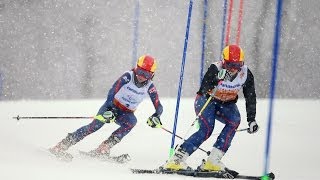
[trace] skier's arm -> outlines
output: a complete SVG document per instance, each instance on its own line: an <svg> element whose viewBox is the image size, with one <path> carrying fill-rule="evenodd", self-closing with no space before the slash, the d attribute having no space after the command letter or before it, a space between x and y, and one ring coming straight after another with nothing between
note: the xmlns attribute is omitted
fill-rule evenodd
<svg viewBox="0 0 320 180"><path fill-rule="evenodd" d="M244 96L246 103L247 121L250 122L255 121L256 113L256 97L254 81L254 77L250 70L248 69L247 79L243 86L243 90Z"/></svg>
<svg viewBox="0 0 320 180"><path fill-rule="evenodd" d="M155 128L161 128L162 122L161 124L160 117L163 111L163 106L161 105L157 91L154 85L155 84L151 84L148 90L148 93L153 104L155 109L155 113L150 116L147 120L147 123L150 127Z"/></svg>
<svg viewBox="0 0 320 180"><path fill-rule="evenodd" d="M207 93L216 87L219 81L219 80L217 76L219 71L215 64L211 64L204 76L203 80L202 80L200 88L197 94L203 95Z"/></svg>
<svg viewBox="0 0 320 180"><path fill-rule="evenodd" d="M158 93L155 86L153 85L155 84L151 84L148 90L148 93L153 104L155 109L155 114L159 117L160 117L163 111L163 107L161 103L160 102L159 98Z"/></svg>

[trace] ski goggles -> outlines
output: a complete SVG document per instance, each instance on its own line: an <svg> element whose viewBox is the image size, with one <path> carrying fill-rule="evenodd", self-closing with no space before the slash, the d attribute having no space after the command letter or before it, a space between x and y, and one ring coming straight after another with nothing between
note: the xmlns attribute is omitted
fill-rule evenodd
<svg viewBox="0 0 320 180"><path fill-rule="evenodd" d="M243 62L224 62L223 67L226 69L235 69L240 70L243 65Z"/></svg>
<svg viewBox="0 0 320 180"><path fill-rule="evenodd" d="M143 69L139 67L138 66L135 70L135 74L138 76L142 76L143 77L146 79L151 79L153 75L153 73L149 71Z"/></svg>

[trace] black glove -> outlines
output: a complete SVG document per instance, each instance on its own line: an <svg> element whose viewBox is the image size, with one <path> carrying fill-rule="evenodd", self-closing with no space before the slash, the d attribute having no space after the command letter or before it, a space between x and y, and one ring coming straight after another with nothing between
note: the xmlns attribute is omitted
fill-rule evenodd
<svg viewBox="0 0 320 180"><path fill-rule="evenodd" d="M247 132L251 134L256 133L258 131L259 127L257 124L255 120L249 120L248 123L249 128L248 128Z"/></svg>
<svg viewBox="0 0 320 180"><path fill-rule="evenodd" d="M218 73L218 74L217 76L219 80L227 81L228 79L230 82L231 78L231 74L225 69L221 69Z"/></svg>
<svg viewBox="0 0 320 180"><path fill-rule="evenodd" d="M160 120L160 118L158 114L156 113L153 114L153 115L148 118L147 123L150 127L155 128L161 128L162 124Z"/></svg>

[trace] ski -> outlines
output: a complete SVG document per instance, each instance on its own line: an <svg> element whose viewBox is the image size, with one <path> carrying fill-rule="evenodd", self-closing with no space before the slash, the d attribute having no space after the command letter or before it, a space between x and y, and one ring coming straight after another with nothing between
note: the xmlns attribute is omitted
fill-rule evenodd
<svg viewBox="0 0 320 180"><path fill-rule="evenodd" d="M130 154L123 154L116 156L96 156L89 152L83 151L79 151L79 154L84 157L91 158L103 161L110 162L118 163L123 164L129 162L131 159L129 155Z"/></svg>
<svg viewBox="0 0 320 180"><path fill-rule="evenodd" d="M182 170L176 171L161 169L163 168L156 169L150 170L152 169L134 169L132 168L130 169L132 173L137 174L177 174L189 176L193 176L195 172L194 170Z"/></svg>
<svg viewBox="0 0 320 180"><path fill-rule="evenodd" d="M240 174L234 175L232 173L226 172L201 172L197 171L196 173L195 171L194 177L211 177L216 178L233 179L238 179L255 180L273 180L275 179L275 175L272 172L267 174L263 176L259 176L245 175Z"/></svg>
<svg viewBox="0 0 320 180"><path fill-rule="evenodd" d="M137 174L175 174L187 176L200 177L227 179L238 179L257 180L271 180L275 179L275 175L272 172L267 174L264 176L255 176L238 174L236 171L229 170L229 171L210 172L206 172L195 170L184 170L174 171L160 168L158 169L151 170L147 169L130 169L132 173Z"/></svg>

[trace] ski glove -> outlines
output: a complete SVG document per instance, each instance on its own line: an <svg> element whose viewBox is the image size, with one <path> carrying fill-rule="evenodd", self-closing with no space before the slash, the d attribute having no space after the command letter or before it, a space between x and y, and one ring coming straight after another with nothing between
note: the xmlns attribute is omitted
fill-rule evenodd
<svg viewBox="0 0 320 180"><path fill-rule="evenodd" d="M162 124L160 120L160 118L157 113L154 113L153 115L148 118L147 123L150 127L155 128L161 128Z"/></svg>
<svg viewBox="0 0 320 180"><path fill-rule="evenodd" d="M253 121L249 121L248 124L249 128L248 128L247 132L251 134L256 133L258 131L259 127L254 119Z"/></svg>
<svg viewBox="0 0 320 180"><path fill-rule="evenodd" d="M116 118L116 110L113 108L107 108L107 111L106 111L101 115L94 116L96 117L94 118L104 123L111 123L115 122Z"/></svg>
<svg viewBox="0 0 320 180"><path fill-rule="evenodd" d="M221 69L218 73L218 74L217 76L219 80L227 81L228 79L230 82L231 78L231 74L225 69Z"/></svg>

